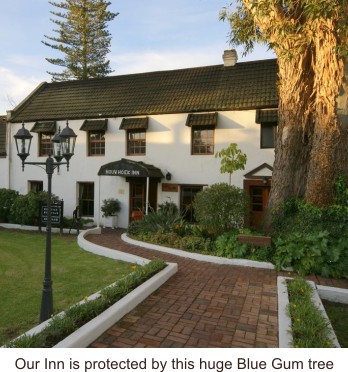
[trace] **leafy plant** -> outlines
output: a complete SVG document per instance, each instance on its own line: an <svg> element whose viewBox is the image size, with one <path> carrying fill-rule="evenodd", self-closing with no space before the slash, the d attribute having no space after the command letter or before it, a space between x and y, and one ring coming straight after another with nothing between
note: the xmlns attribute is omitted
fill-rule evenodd
<svg viewBox="0 0 348 372"><path fill-rule="evenodd" d="M9 222L10 212L12 205L19 194L17 191L3 188L1 188L0 191L0 222L6 223Z"/></svg>
<svg viewBox="0 0 348 372"><path fill-rule="evenodd" d="M103 212L103 217L114 216L121 210L121 205L119 200L118 199L110 198L108 199L103 200L101 208L102 214Z"/></svg>
<svg viewBox="0 0 348 372"><path fill-rule="evenodd" d="M46 203L48 196L47 192L43 191L38 192L30 192L25 195L19 195L15 199L11 207L9 220L13 223L24 225L28 225L37 226L39 222L39 213L40 203ZM52 194L51 203L55 203L59 201L59 199L56 195Z"/></svg>
<svg viewBox="0 0 348 372"><path fill-rule="evenodd" d="M193 202L195 217L201 227L211 232L211 235L218 236L229 230L238 229L244 225L244 219L248 206L248 200L246 195L242 189L223 183L217 183L197 193Z"/></svg>
<svg viewBox="0 0 348 372"><path fill-rule="evenodd" d="M245 165L247 161L247 155L242 152L238 147L236 143L231 143L229 147L221 150L221 151L216 153L215 157L222 158L221 161L220 173L229 173L229 185L231 185L231 174L237 170L245 170Z"/></svg>
<svg viewBox="0 0 348 372"><path fill-rule="evenodd" d="M166 202L158 206L158 211L151 210L151 212L144 216L143 220L132 222L127 230L131 234L138 234L142 232L151 232L153 233L158 231L163 232L169 232L173 231L178 227L184 224L182 216L178 209L177 205L171 202Z"/></svg>

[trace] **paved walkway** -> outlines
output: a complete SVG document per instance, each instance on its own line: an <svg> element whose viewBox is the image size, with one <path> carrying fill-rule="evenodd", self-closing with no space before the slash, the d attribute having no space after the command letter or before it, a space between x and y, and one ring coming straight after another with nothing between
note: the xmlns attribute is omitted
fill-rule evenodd
<svg viewBox="0 0 348 372"><path fill-rule="evenodd" d="M268 347L278 347L277 278L277 273L272 270L250 268L201 262L127 244L120 239L121 230L103 230L102 235L89 235L87 239L99 245L130 253L150 259L161 258L169 262L178 262L178 272L143 302L92 343L90 347ZM333 284L326 282L321 284Z"/></svg>

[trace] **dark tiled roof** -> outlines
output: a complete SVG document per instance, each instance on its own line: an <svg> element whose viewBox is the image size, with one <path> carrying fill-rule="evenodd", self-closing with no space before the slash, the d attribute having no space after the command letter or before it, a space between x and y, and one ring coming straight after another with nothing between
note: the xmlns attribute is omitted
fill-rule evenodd
<svg viewBox="0 0 348 372"><path fill-rule="evenodd" d="M213 113L193 114L189 114L186 122L186 126L190 127L195 126L216 126L217 122L217 116L218 116L217 112Z"/></svg>
<svg viewBox="0 0 348 372"><path fill-rule="evenodd" d="M11 122L47 120L84 119L133 116L170 113L198 112L253 109L258 108L277 107L278 103L277 84L277 63L275 59L238 63L230 68L220 65L174 70L115 76L84 81L71 81L59 83L45 83L40 86L25 100L12 111Z"/></svg>
<svg viewBox="0 0 348 372"><path fill-rule="evenodd" d="M0 157L6 157L6 120L6 116L0 116Z"/></svg>

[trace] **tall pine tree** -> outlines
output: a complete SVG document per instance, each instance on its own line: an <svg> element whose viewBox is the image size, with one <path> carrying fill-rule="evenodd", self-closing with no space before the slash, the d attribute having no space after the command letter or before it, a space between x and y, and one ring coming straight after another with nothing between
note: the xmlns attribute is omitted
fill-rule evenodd
<svg viewBox="0 0 348 372"><path fill-rule="evenodd" d="M65 57L59 58L46 58L46 60L54 65L66 68L61 72L48 72L52 77L52 81L83 80L99 77L103 77L111 73L110 62L106 57L110 50L111 39L111 35L107 29L107 23L113 20L119 14L108 11L107 8L111 3L104 0L65 0L58 3L53 1L48 2L53 6L60 9L59 11L50 11L56 18L50 20L59 27L53 30L58 36L51 36L43 35L51 42L41 41L46 45L63 53Z"/></svg>

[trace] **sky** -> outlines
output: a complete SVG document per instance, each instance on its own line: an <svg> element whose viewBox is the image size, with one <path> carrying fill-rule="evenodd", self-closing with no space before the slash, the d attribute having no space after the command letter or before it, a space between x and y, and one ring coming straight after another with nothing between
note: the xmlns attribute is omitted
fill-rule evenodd
<svg viewBox="0 0 348 372"><path fill-rule="evenodd" d="M112 36L111 49L108 58L114 71L111 75L117 75L221 64L223 51L231 48L228 37L229 31L229 24L219 20L219 11L230 2L223 0L112 0L108 10L120 14L107 26ZM54 36L51 10L58 10L46 0L0 0L0 115L4 115L18 104L43 81L51 82L51 77L46 71L62 71L59 68L47 62L44 58L54 58L64 56L41 43L45 39L44 35ZM243 47L237 48L239 62L244 61L274 58L274 54L261 45L246 57L242 57Z"/></svg>

